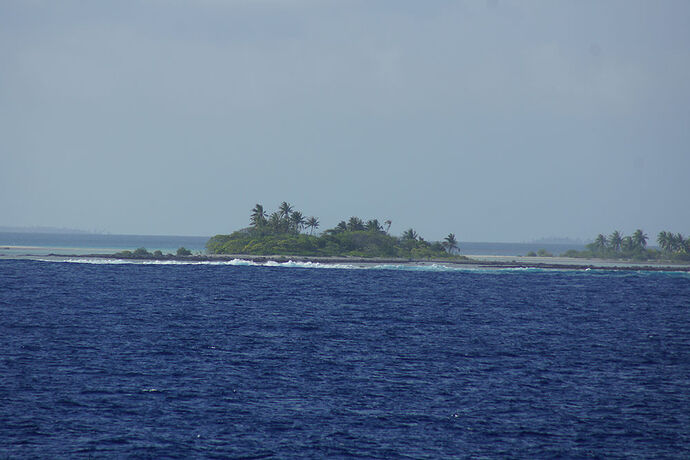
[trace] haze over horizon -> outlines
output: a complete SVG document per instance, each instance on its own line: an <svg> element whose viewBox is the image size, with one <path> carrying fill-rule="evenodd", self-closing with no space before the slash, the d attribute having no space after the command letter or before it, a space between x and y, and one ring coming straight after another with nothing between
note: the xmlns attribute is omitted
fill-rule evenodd
<svg viewBox="0 0 690 460"><path fill-rule="evenodd" d="M318 216L323 230L351 217L392 219L391 233L398 234L411 226L428 241L454 232L460 241L529 241L550 236L586 239L618 229L628 234L641 227L653 241L661 229L690 234L690 149L690 3L683 1L536 2L496 0L469 2L341 2L322 0L76 2L10 1L0 3L0 227L47 226L127 234L212 235L248 226L251 207L260 202L270 211L286 200L307 215Z"/></svg>

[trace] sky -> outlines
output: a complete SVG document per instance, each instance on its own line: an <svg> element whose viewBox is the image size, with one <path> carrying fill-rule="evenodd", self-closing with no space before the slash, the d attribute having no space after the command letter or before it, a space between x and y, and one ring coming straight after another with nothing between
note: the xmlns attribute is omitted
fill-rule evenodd
<svg viewBox="0 0 690 460"><path fill-rule="evenodd" d="M690 1L515 1L225 0L71 1L3 0L0 4L0 226L51 226L129 234L215 235L248 226L250 211L257 202L272 212L284 200L308 216L318 216L323 230L353 216L391 220L393 235L412 227L427 240L439 240L452 231L460 241L528 241L544 237L588 239L617 229L628 235L640 227L653 238L661 229L690 235Z"/></svg>

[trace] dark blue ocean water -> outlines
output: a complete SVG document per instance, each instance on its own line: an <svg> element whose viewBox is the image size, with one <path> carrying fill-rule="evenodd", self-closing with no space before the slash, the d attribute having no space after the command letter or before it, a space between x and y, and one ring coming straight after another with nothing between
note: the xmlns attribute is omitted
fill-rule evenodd
<svg viewBox="0 0 690 460"><path fill-rule="evenodd" d="M318 269L204 265L106 265L0 259L0 457L269 458L424 458L503 457L690 458L690 277L681 274L591 271L414 271Z"/></svg>

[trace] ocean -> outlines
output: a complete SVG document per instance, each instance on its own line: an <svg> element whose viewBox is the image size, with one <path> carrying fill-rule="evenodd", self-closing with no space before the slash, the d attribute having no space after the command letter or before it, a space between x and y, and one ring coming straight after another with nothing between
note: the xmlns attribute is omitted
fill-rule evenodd
<svg viewBox="0 0 690 460"><path fill-rule="evenodd" d="M381 266L362 269L303 264L252 265L244 262L225 263L163 264L40 261L0 258L0 458L355 458L690 458L690 275L680 273L513 269L500 270Z"/></svg>

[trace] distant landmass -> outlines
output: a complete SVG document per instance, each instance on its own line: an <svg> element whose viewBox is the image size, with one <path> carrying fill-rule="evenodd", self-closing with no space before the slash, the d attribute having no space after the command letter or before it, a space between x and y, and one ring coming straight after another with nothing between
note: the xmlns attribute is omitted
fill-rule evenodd
<svg viewBox="0 0 690 460"><path fill-rule="evenodd" d="M25 227L19 226L0 226L0 232L7 233L40 233L63 234L101 234L104 232L95 232L76 229L58 227L40 226Z"/></svg>
<svg viewBox="0 0 690 460"><path fill-rule="evenodd" d="M307 217L284 200L275 212L268 213L261 204L256 204L250 215L250 226L236 231L230 234L218 234L209 239L206 245L207 252L211 254L268 255L290 255L320 257L392 258L422 260L440 259L449 260L460 260L464 258L458 254L458 243L454 234L450 233L443 241L430 242L421 237L414 229L410 228L399 237L389 235L389 229L392 222L388 220L381 222L377 219L364 220L356 216L350 217L348 221L342 220L333 228L328 229L317 235L313 235L314 230L320 227L319 219L313 216Z"/></svg>

